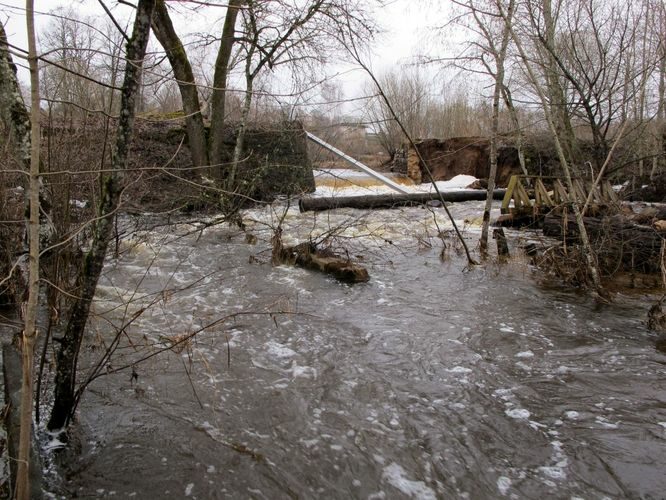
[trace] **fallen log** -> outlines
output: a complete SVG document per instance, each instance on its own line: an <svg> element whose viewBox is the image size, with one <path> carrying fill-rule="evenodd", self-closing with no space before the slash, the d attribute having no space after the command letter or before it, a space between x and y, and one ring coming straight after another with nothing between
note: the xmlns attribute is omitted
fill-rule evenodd
<svg viewBox="0 0 666 500"><path fill-rule="evenodd" d="M600 265L609 271L622 269L646 273L661 273L661 253L664 240L664 233L657 232L653 227L634 224L623 216L616 215L608 217L584 217L584 222L591 243L596 252ZM579 242L579 231L573 215L565 217L549 214L544 217L543 228L544 235L575 244Z"/></svg>
<svg viewBox="0 0 666 500"><path fill-rule="evenodd" d="M333 276L340 281L351 284L370 281L368 272L364 267L354 263L349 258L336 255L329 250L318 250L314 244L307 243L303 243L298 245L290 247L284 247L279 250L279 262L286 263L328 274Z"/></svg>
<svg viewBox="0 0 666 500"><path fill-rule="evenodd" d="M299 207L301 212L312 211L320 211L341 208L376 209L423 205L433 201L441 201L436 192L427 193L390 194L331 197L304 197L299 200ZM440 192L445 202L479 201L486 200L486 191L481 190L465 189L467 190L447 191ZM494 200L503 200L506 189L496 189L493 193Z"/></svg>

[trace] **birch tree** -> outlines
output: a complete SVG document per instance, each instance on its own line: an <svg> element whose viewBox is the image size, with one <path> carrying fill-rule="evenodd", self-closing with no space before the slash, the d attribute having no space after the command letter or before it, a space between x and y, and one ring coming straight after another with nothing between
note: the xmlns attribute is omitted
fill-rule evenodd
<svg viewBox="0 0 666 500"><path fill-rule="evenodd" d="M22 378L18 464L16 483L16 499L23 500L30 499L30 485L29 481L30 455L32 439L33 389L34 385L33 366L35 341L37 336L36 324L39 293L40 209L39 191L40 185L40 112L39 77L34 19L34 0L26 0L26 12L28 43L28 58L30 73L31 95L30 158L29 181L29 219L28 223L29 249L28 299L24 309L24 327L22 339Z"/></svg>
<svg viewBox="0 0 666 500"><path fill-rule="evenodd" d="M500 131L500 106L503 94L505 99L509 99L508 89L505 84L505 66L510 38L509 25L513 17L515 9L515 0L495 0L485 3L479 3L474 0L469 0L461 4L468 10L481 37L479 44L482 51L480 59L485 69L494 81L493 87L491 128L489 161L490 161L486 203L484 207L481 237L480 242L480 252L485 258L488 248L488 236L493 196L496 181L498 158L498 143ZM506 13L506 18L502 18L499 11L503 7Z"/></svg>

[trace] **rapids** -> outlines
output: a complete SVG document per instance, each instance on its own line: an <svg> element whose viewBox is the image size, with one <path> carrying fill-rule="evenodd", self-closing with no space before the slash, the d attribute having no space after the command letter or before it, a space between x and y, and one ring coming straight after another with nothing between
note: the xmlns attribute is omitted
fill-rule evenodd
<svg viewBox="0 0 666 500"><path fill-rule="evenodd" d="M666 356L656 352L643 320L653 297L619 294L611 305L597 305L583 293L544 283L518 251L519 233L509 233L514 261L467 268L441 208L366 212L339 210L312 215L289 208L283 223L285 244L324 236L368 267L371 281L350 287L321 274L270 263L270 239L285 207L251 210L243 216L257 243L249 245L244 234L223 225L207 227L191 222L137 231L123 241L120 255L109 262L98 291L90 339L85 348L81 375L96 362L117 331L122 330L117 350L105 369L112 372L180 341L173 349L136 364L136 381L130 368L101 377L91 383L79 407L79 450L58 457L59 493L68 497L199 498L361 498L663 498L666 487ZM476 245L481 202L469 202L450 206L466 235L471 248ZM444 261L439 258L443 243L448 247ZM185 335L203 330L189 340Z"/></svg>

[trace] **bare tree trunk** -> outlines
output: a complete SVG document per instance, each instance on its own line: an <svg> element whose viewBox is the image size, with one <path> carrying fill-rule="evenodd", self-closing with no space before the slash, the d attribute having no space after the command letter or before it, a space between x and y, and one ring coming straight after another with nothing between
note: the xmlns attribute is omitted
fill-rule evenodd
<svg viewBox="0 0 666 500"><path fill-rule="evenodd" d="M193 71L181 41L176 33L166 7L165 0L156 0L155 10L152 23L153 31L157 39L164 49L174 73L180 92L186 122L188 142L194 166L204 166L209 164L209 157L207 147L207 141L199 97Z"/></svg>
<svg viewBox="0 0 666 500"><path fill-rule="evenodd" d="M651 173L651 178L655 178L658 169L663 173L666 168L666 36L664 31L662 31L659 71L657 122L656 124L657 132L658 155L655 159ZM659 25L666 29L666 8L662 3L659 15Z"/></svg>
<svg viewBox="0 0 666 500"><path fill-rule="evenodd" d="M574 192L573 183L566 154L562 145L559 134L552 115L548 100L544 91L532 69L530 59L525 52L519 37L518 37L513 29L511 19L501 6L500 13L518 50L521 59L531 82L539 96L546 119L554 139L559 160L565 175L565 179L569 192ZM601 282L595 255L591 246L578 203L573 202L573 209L587 266L590 273L595 291L598 295L601 291ZM550 0L544 0L546 4Z"/></svg>
<svg viewBox="0 0 666 500"><path fill-rule="evenodd" d="M14 64L7 45L7 37L2 23L0 23L0 110L3 120L8 126L10 136L14 145L19 161L28 167L30 162L30 143L27 139L30 135L30 118L21 93L16 75L17 70Z"/></svg>
<svg viewBox="0 0 666 500"><path fill-rule="evenodd" d="M23 357L18 462L16 485L16 499L25 500L30 499L30 488L29 477L31 444L32 440L34 347L37 334L36 325L39 291L39 270L40 202L39 198L40 182L40 113L39 72L37 57L34 22L34 0L27 0L26 9L28 44L28 59L30 71L31 91L31 115L29 197L29 266L28 299L25 311L22 350Z"/></svg>
<svg viewBox="0 0 666 500"><path fill-rule="evenodd" d="M488 252L488 236L490 221L490 216L496 180L498 157L498 146L500 101L504 84L504 78L505 70L504 65L510 36L508 25L513 14L514 6L514 1L511 0L508 6L507 18L508 18L502 31L502 37L499 49L495 49L495 45L492 39L492 35L486 28L476 12L473 13L479 27L489 39L489 44L492 48L496 66L495 71L495 80L492 107L492 124L490 146L490 167L487 190L487 195L482 222L482 229L480 241L480 250L482 257L486 257Z"/></svg>
<svg viewBox="0 0 666 500"><path fill-rule="evenodd" d="M577 145L568 109L566 95L558 76L557 63L553 56L555 44L555 26L556 20L553 16L551 0L541 0L545 33L543 41L546 46L546 53L542 55L548 91L548 101L551 115L568 163L574 162L577 156Z"/></svg>
<svg viewBox="0 0 666 500"><path fill-rule="evenodd" d="M223 163L224 143L225 105L228 74L232 51L235 41L235 29L238 12L245 0L229 0L222 35L221 45L217 55L215 66L211 107L210 150L210 159L215 168L216 175L219 179L223 178L220 165Z"/></svg>
<svg viewBox="0 0 666 500"><path fill-rule="evenodd" d="M55 400L48 426L48 430L60 430L68 424L76 408L75 387L78 356L96 287L102 271L107 250L113 231L113 216L119 207L123 180L123 172L126 168L130 141L132 137L135 113L135 103L139 88L139 75L142 66L150 31L152 13L155 6L155 0L139 0L132 36L127 46L127 61L121 98L120 115L118 123L116 142L113 149L111 171L103 180L100 204L91 248L84 258L83 268L79 276L79 289L57 355L57 362L55 382Z"/></svg>
<svg viewBox="0 0 666 500"><path fill-rule="evenodd" d="M226 188L231 194L235 189L236 176L243 152L244 148L244 144L245 134L253 96L253 85L254 79L250 67L254 50L251 47L246 64L246 84L245 97L241 111L241 120L238 127L231 168L229 175L226 181Z"/></svg>
<svg viewBox="0 0 666 500"><path fill-rule="evenodd" d="M524 175L529 175L526 167L525 154L523 149L524 137L519 118L518 113L514 105L511 93L509 89L506 85L503 85L502 93L505 104L509 112L510 118L515 130L515 144L518 154L520 168Z"/></svg>

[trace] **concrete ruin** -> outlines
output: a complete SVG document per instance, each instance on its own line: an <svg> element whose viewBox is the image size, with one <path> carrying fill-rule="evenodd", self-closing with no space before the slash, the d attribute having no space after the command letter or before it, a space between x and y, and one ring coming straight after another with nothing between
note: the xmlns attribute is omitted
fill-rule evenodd
<svg viewBox="0 0 666 500"><path fill-rule="evenodd" d="M416 147L422 158L426 161L435 181L441 181L448 180L458 175L471 175L481 179L488 179L489 173L490 139L482 137L459 137L441 140L437 139L427 139L416 143ZM511 176L522 173L516 148L501 143L498 149L498 165L496 183L498 187L506 187ZM410 146L402 166L402 172L418 184L429 181L426 171L415 149ZM395 171L401 171L399 166Z"/></svg>

